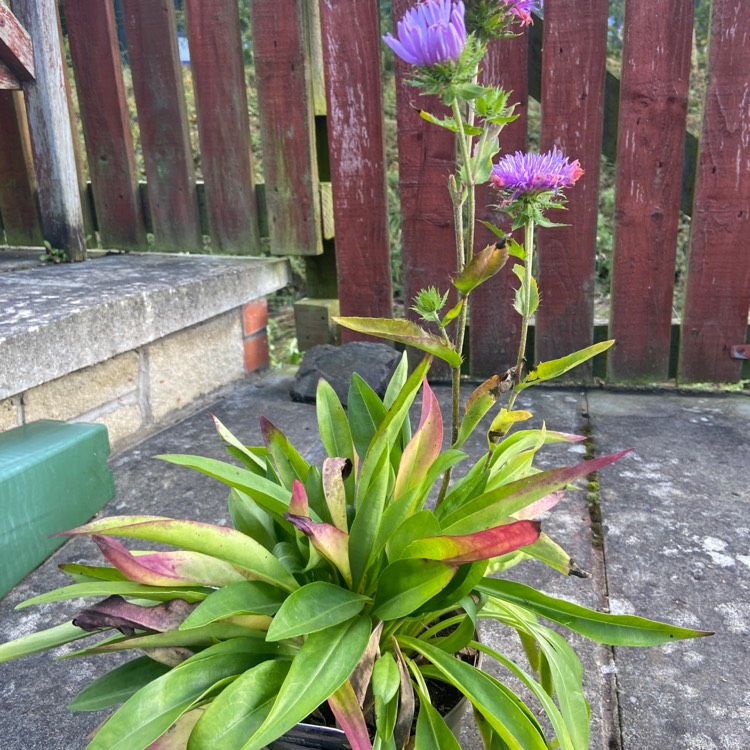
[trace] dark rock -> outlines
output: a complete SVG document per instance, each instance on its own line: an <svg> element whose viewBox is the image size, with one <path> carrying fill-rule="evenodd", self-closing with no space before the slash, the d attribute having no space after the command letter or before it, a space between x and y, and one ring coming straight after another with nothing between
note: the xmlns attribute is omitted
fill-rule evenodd
<svg viewBox="0 0 750 750"><path fill-rule="evenodd" d="M385 344L354 342L338 347L327 345L316 346L306 352L290 392L291 398L295 401L311 403L315 401L318 382L322 377L330 384L345 406L351 377L355 371L382 397L389 381L401 357L397 351Z"/></svg>

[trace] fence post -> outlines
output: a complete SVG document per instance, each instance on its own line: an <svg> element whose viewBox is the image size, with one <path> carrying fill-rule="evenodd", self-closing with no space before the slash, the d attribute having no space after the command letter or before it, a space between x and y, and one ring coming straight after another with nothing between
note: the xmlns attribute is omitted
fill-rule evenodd
<svg viewBox="0 0 750 750"><path fill-rule="evenodd" d="M345 4L336 0L321 0L320 8L328 108L327 127L331 157L331 177L333 188L336 257L340 308L343 315L384 317L391 314L392 300L388 229L380 61L379 4L371 0ZM363 336L344 330L341 337L346 341L360 340Z"/></svg>
<svg viewBox="0 0 750 750"><path fill-rule="evenodd" d="M637 381L662 381L668 378L675 261L682 174L692 36L693 4L679 0L654 0L649 3L628 3L626 7L618 138L615 225L615 246L613 258L610 336L618 341L609 356L609 377L614 380Z"/></svg>
<svg viewBox="0 0 750 750"><path fill-rule="evenodd" d="M65 12L71 56L75 71L97 226L103 246L127 250L146 250L146 233L135 165L133 142L125 96L121 62L113 4L91 0L65 0Z"/></svg>
<svg viewBox="0 0 750 750"><path fill-rule="evenodd" d="M543 300L536 317L535 336L536 358L540 360L556 359L593 343L596 245L600 164L603 128L603 109L607 46L607 0L549 0L545 3L542 66L542 103L541 150L545 152L557 145L571 160L578 159L586 173L567 194L567 212L555 212L550 218L564 226L539 230L538 245L540 295ZM579 377L591 377L592 369L590 361L576 371Z"/></svg>
<svg viewBox="0 0 750 750"><path fill-rule="evenodd" d="M37 176L42 226L45 238L53 247L65 250L71 261L81 261L86 259L85 235L72 130L66 88L65 56L62 49L60 24L55 0L14 0L14 12L31 36L33 45L36 81L24 84L32 146Z"/></svg>
<svg viewBox="0 0 750 750"><path fill-rule="evenodd" d="M708 78L691 233L691 241L679 363L679 379L684 382L726 382L739 380L741 373L741 360L731 358L731 346L746 344L750 298L750 78L750 4L745 0L713 0Z"/></svg>

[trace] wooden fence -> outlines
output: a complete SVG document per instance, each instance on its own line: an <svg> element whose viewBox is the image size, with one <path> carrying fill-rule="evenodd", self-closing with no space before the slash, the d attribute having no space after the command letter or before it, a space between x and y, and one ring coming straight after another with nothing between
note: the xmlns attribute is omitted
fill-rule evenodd
<svg viewBox="0 0 750 750"><path fill-rule="evenodd" d="M113 5L101 0L64 0L63 5L83 131L89 184L77 179L87 233L97 232L103 247L145 250L148 233L152 249L200 251L208 234L213 252L260 253L263 235L274 254L306 256L311 296L330 296L335 277L342 315L390 315L392 306L383 122L379 4L376 0L251 0L252 39L264 183L256 186L237 0L184 0L203 181L197 184L178 52L173 0L121 0L129 66L136 103L146 185L137 173ZM621 82L606 73L607 0L545 0L544 21L516 39L493 43L483 76L512 90L521 116L503 132L503 151L526 148L528 94L541 97L541 149L557 145L586 168L586 174L569 195L568 227L539 231L540 286L543 302L535 320L535 359L546 360L587 345L604 332L594 325L594 289L600 153L616 158L615 244L609 334L618 340L607 361L609 380L663 382L670 374L670 353L675 351L672 310L679 207L693 214L677 373L680 382L739 380L750 304L750 4L745 0L714 0L702 137L685 137L694 3L683 0L628 1L626 11ZM452 136L422 120L413 105L437 111L440 107L404 83L405 65L396 63L396 83L404 293L408 300L424 285L444 286L453 262L452 216L445 185L454 157ZM32 110L35 82L23 81L32 127L29 139L19 92L0 91L0 210L7 244L30 244L51 233L44 217L55 205L44 160L54 148L35 143L44 115ZM514 275L505 271L475 293L470 322L470 368L477 377L501 370L510 365L520 330L512 306ZM13 10L32 33L40 25L29 8L54 9L55 0L14 0ZM414 0L393 0L393 14L398 19ZM486 191L478 202L488 206L494 198Z"/></svg>

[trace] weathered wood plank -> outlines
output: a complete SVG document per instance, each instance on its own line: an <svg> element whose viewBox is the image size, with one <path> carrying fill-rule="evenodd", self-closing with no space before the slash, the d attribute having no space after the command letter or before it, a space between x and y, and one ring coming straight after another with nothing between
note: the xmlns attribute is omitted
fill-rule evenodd
<svg viewBox="0 0 750 750"><path fill-rule="evenodd" d="M62 49L60 26L56 0L14 0L14 10L18 19L29 33L32 39L45 41L34 45L35 82L26 82L24 86L31 139L38 185L39 200L44 238L55 248L64 249L72 262L86 259L85 236L72 129L67 94L65 56Z"/></svg>
<svg viewBox="0 0 750 750"><path fill-rule="evenodd" d="M103 247L123 249L146 249L146 234L135 163L133 143L125 94L113 5L95 0L64 0L71 56L76 76L79 103L98 229Z"/></svg>
<svg viewBox="0 0 750 750"><path fill-rule="evenodd" d="M472 376L483 377L503 371L515 364L520 338L520 320L513 308L513 299L518 281L511 271L512 263L508 263L499 273L472 293L470 315L470 363ZM527 149L528 72L527 55L529 39L526 31L516 38L492 42L486 61L483 79L487 82L513 92L510 101L517 104L515 112L519 117L502 131L500 138L501 155ZM492 221L508 231L510 226L505 217L492 209L497 202L497 194L490 184L486 184L477 191L477 218ZM481 227L477 228L475 250L497 239ZM517 241L524 242L521 235Z"/></svg>
<svg viewBox="0 0 750 750"><path fill-rule="evenodd" d="M22 88L22 84L18 78L5 63L0 60L0 90L19 90Z"/></svg>
<svg viewBox="0 0 750 750"><path fill-rule="evenodd" d="M269 231L272 253L282 255L320 255L322 250L318 176L315 149L310 66L303 16L304 0L255 0L251 5L252 21L254 32L254 57L259 105Z"/></svg>
<svg viewBox="0 0 750 750"><path fill-rule="evenodd" d="M609 378L620 381L662 381L668 378L669 352L676 248L692 37L693 4L675 0L656 0L650 4L628 3L625 17L616 185L615 240L610 335L618 341L609 358Z"/></svg>
<svg viewBox="0 0 750 750"><path fill-rule="evenodd" d="M329 143L334 202L335 242L341 315L370 316L389 316L392 308L388 229L380 62L379 5L373 2L343 3L332 0L322 0L320 7L324 58L325 64ZM361 336L344 330L342 337L345 341L358 340Z"/></svg>
<svg viewBox="0 0 750 750"><path fill-rule="evenodd" d="M731 346L746 343L750 287L750 80L750 5L744 0L714 0L706 97L691 235L686 296L682 326L679 377L684 382L713 381L736 381L740 377L742 361L730 358Z"/></svg>
<svg viewBox="0 0 750 750"><path fill-rule="evenodd" d="M538 230L539 285L543 302L536 316L535 337L536 359L544 361L561 357L593 343L596 241L606 55L608 0L548 0L545 4L543 59L541 151L545 152L557 145L571 160L578 159L586 173L567 194L567 212L557 212L549 218L565 226ZM576 372L578 377L591 376L591 362Z"/></svg>
<svg viewBox="0 0 750 750"><path fill-rule="evenodd" d="M0 91L0 211L3 221L6 242L11 245L40 245L43 239L38 208L37 192L24 98L22 92Z"/></svg>
<svg viewBox="0 0 750 750"><path fill-rule="evenodd" d="M174 3L170 0L123 0L124 21L141 137L141 142L148 185L148 197L154 232L155 248L164 251L198 251L202 244L199 222L194 169L190 145L183 84L177 45Z"/></svg>
<svg viewBox="0 0 750 750"><path fill-rule="evenodd" d="M26 29L22 26L6 4L0 1L0 59L20 81L29 81L34 80L35 76L34 62L32 45L30 36Z"/></svg>
<svg viewBox="0 0 750 750"><path fill-rule="evenodd" d="M448 188L448 178L455 170L456 147L454 134L425 121L418 113L422 109L438 116L443 116L450 113L437 97L421 95L419 90L405 83L413 68L394 56L395 60L398 147L404 301L409 319L420 321L419 316L410 308L417 293L422 289L433 286L444 292L451 290L450 304L455 303L456 297L448 279L455 274L456 255L453 213ZM393 27L413 5L412 0L393 0ZM439 361L435 361L432 371L433 376L449 377L449 368Z"/></svg>
<svg viewBox="0 0 750 750"><path fill-rule="evenodd" d="M259 239L255 198L247 96L238 5L236 0L188 0L185 7L201 149L201 159L212 248L221 252L258 254L261 250Z"/></svg>

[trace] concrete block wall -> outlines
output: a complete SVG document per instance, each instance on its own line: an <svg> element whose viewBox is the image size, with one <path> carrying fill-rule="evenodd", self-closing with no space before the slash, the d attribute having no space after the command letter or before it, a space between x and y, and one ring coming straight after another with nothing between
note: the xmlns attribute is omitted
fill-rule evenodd
<svg viewBox="0 0 750 750"><path fill-rule="evenodd" d="M119 255L59 268L40 268L3 273L0 252L0 432L42 419L102 423L107 427L113 452L121 450L204 404L229 386L269 366L267 331L268 311L265 296L288 283L288 265L281 259L243 259L207 256Z"/></svg>
<svg viewBox="0 0 750 750"><path fill-rule="evenodd" d="M0 401L0 432L41 419L101 423L108 428L112 450L117 451L180 417L226 386L268 366L267 303L261 299L97 364L68 374Z"/></svg>

